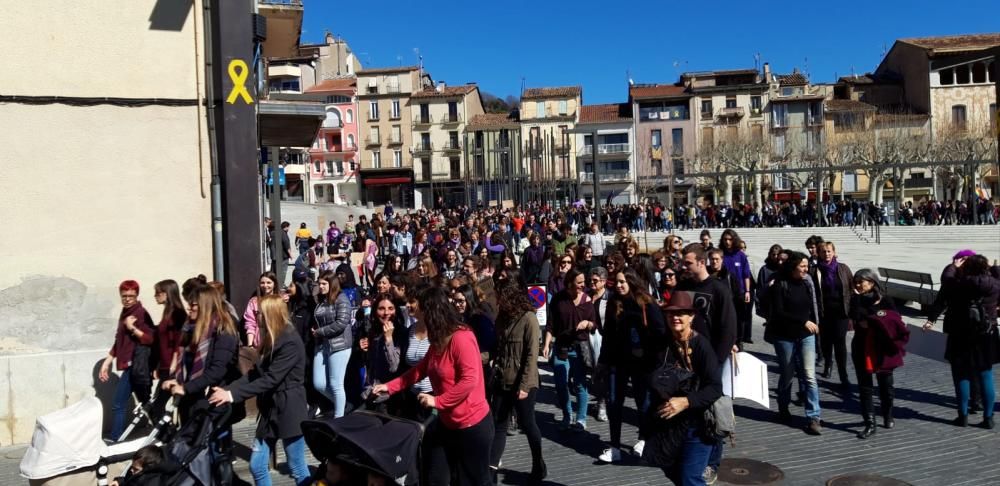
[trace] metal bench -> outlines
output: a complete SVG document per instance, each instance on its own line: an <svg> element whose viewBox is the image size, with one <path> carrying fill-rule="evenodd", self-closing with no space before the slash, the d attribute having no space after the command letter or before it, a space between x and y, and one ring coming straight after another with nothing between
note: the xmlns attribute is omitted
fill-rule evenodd
<svg viewBox="0 0 1000 486"><path fill-rule="evenodd" d="M883 278L882 284L887 296L895 299L897 303L904 304L908 302L915 302L920 304L922 310L934 302L937 296L938 286L931 275L926 273L879 267L878 272Z"/></svg>

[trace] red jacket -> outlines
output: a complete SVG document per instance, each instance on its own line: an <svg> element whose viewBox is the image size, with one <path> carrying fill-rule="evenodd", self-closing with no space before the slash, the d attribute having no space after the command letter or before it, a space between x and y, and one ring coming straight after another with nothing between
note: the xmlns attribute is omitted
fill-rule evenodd
<svg viewBox="0 0 1000 486"><path fill-rule="evenodd" d="M116 369L120 371L128 369L131 365L134 351L137 344L148 346L154 343L154 330L153 321L150 315L143 307L140 301L130 308L123 308L120 315L113 346L108 353L116 359ZM137 319L135 325L142 333L142 338L137 338L126 328L125 321L128 316L133 316Z"/></svg>
<svg viewBox="0 0 1000 486"><path fill-rule="evenodd" d="M415 366L399 377L386 384L390 394L394 394L413 385L425 377L429 377L435 396L435 407L439 412L441 423L449 429L464 429L477 424L489 414L490 410L485 396L483 370L480 351L474 333L467 328L462 328L453 334L447 347L441 351L432 345L424 358Z"/></svg>

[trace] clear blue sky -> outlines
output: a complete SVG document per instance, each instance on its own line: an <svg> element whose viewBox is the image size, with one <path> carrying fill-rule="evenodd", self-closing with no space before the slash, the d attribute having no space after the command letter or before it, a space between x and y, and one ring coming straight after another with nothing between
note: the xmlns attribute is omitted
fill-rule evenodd
<svg viewBox="0 0 1000 486"><path fill-rule="evenodd" d="M812 82L830 82L854 69L858 74L875 69L883 53L897 38L1000 31L998 0L872 0L837 2L786 1L756 2L726 0L721 2L650 0L600 2L593 0L511 0L500 2L450 0L414 1L390 0L367 1L305 0L304 42L320 42L326 29L345 39L367 68L416 64L417 47L432 78L454 84L476 81L482 90L501 97L519 94L523 76L527 87L583 85L585 104L626 101L626 70L637 83L675 82L682 71L753 68L755 52L771 65L774 72L789 72L795 67L809 73Z"/></svg>

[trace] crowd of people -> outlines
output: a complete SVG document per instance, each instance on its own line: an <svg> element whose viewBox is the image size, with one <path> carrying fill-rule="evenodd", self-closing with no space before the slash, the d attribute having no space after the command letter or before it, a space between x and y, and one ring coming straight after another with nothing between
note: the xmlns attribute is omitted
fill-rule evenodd
<svg viewBox="0 0 1000 486"><path fill-rule="evenodd" d="M310 483L300 422L317 414L342 415L363 407L427 423L423 456L426 484L496 485L508 434L517 428L525 434L533 460L526 482L539 485L547 474L535 409L540 385L539 365L551 368L561 434L586 430L589 418L610 423L607 447L596 459L607 464L621 461L624 449L659 467L675 485L714 484L728 432L706 417L729 413L722 398L722 370L744 346L760 338L773 346L779 370L777 419L792 423L792 404L802 405L806 433L823 434L818 378L839 380L839 398L845 401L852 392L846 364L850 348L864 426L857 436L867 439L877 432L874 391L878 384L882 428L893 428L893 369L902 366L909 334L874 270L853 271L837 257L836 245L815 235L805 242L805 253L775 245L755 272L737 231L725 228L716 240L707 228L693 243L668 234L661 248L645 252L620 218L643 218L640 207L604 214L617 224L612 240L584 207L507 209L448 208L401 213L386 210L330 226L317 236L303 223L294 235L297 251L290 285L265 271L252 296L233 296L243 313L226 300L223 285L198 276L182 284L167 279L154 285L155 299L164 309L156 322L138 300L139 284L128 280L119 287L123 308L113 346L100 371L106 381L113 365L122 373L114 400L112 437L120 435L130 394L147 400L152 382L180 399L182 418L203 407L231 408L234 419L242 418L237 405L256 395L260 415L249 465L256 484L269 484L269 455L280 439L297 485ZM984 256L963 250L946 270L930 321L943 314L958 405L957 425L968 425L968 416L981 406L984 427L993 428L994 387L991 368L1000 358L996 319L1000 280ZM623 448L622 421L628 393L639 416L637 435ZM281 239L282 258L293 261L287 222L270 236ZM544 328L527 288L545 288ZM257 365L244 374L237 365L245 347L257 350ZM753 336L753 314L765 319L764 336ZM231 450L231 432L216 436L224 455Z"/></svg>

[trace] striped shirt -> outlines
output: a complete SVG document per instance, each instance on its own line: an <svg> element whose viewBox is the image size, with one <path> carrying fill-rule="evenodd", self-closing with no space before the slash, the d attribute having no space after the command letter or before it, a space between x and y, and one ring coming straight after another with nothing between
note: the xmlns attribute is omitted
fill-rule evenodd
<svg viewBox="0 0 1000 486"><path fill-rule="evenodd" d="M409 329L409 343L405 358L407 364L411 367L416 366L424 357L427 353L430 346L429 339L420 339L415 336L416 325L411 325ZM425 378L416 383L412 388L415 393L432 393L432 387L429 378Z"/></svg>

